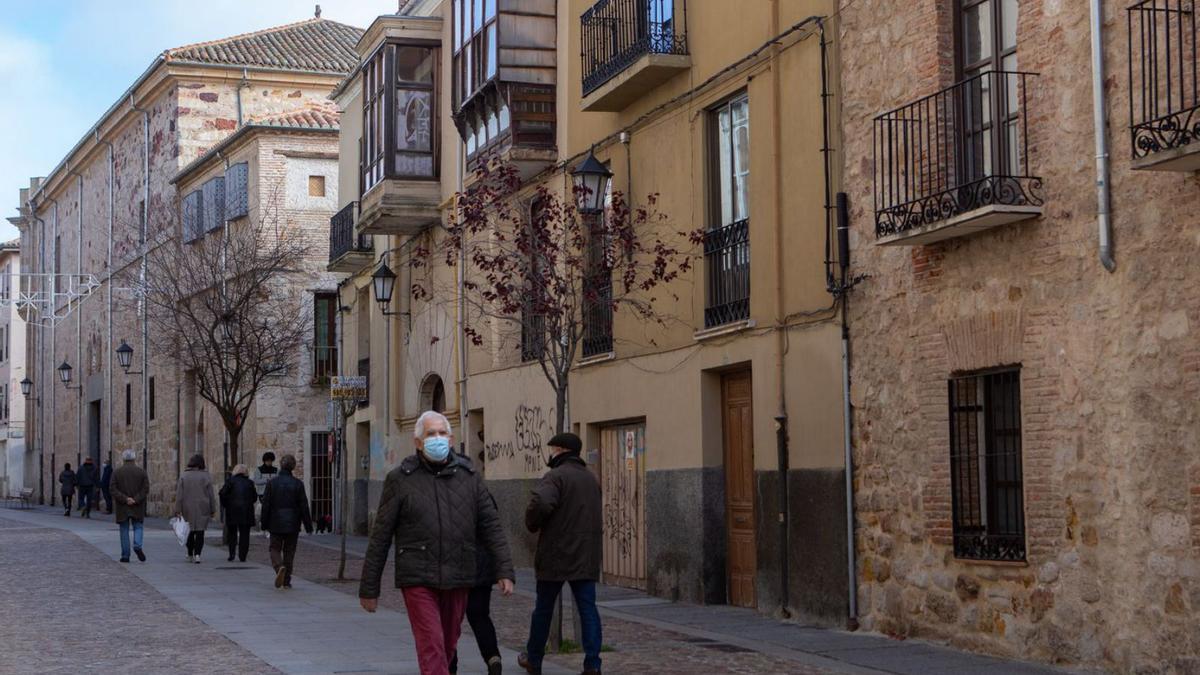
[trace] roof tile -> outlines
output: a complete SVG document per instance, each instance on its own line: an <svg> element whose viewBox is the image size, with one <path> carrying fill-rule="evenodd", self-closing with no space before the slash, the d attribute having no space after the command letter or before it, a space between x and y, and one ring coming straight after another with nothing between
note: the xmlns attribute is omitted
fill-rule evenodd
<svg viewBox="0 0 1200 675"><path fill-rule="evenodd" d="M354 27L325 19L314 18L303 21L208 42L187 45L167 50L164 54L166 61L205 63L240 66L303 70L332 73L348 73L358 66L358 57L354 47L364 31Z"/></svg>

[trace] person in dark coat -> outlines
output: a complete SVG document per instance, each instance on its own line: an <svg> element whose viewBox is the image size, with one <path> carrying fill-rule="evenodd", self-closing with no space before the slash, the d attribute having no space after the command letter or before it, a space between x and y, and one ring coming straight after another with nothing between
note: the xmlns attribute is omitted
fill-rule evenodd
<svg viewBox="0 0 1200 675"><path fill-rule="evenodd" d="M490 609L493 581L496 577L495 566L491 556L486 549L476 549L477 565L476 584L469 590L465 612L468 623L471 627L482 659L488 668L488 675L502 675L502 663L495 626L490 615ZM458 657L457 651L451 659L450 672L457 673ZM489 491L487 496L498 513L498 506Z"/></svg>
<svg viewBox="0 0 1200 675"><path fill-rule="evenodd" d="M449 671L449 661L455 652L470 588L477 584L477 552L482 548L491 556L494 566L490 581L498 584L505 597L511 594L515 577L509 548L494 504L480 476L468 460L451 452L451 425L444 415L429 410L418 417L413 434L416 452L387 474L363 564L359 593L361 607L370 613L377 610L383 572L390 548L395 547L394 583L402 591L413 635L421 674L443 675Z"/></svg>
<svg viewBox="0 0 1200 675"><path fill-rule="evenodd" d="M91 457L87 457L77 473L77 486L79 498L78 503L82 516L89 519L99 478L96 468Z"/></svg>
<svg viewBox="0 0 1200 675"><path fill-rule="evenodd" d="M275 573L275 588L291 588L294 558L301 525L309 535L313 532L312 518L303 482L293 476L297 461L293 455L287 453L281 460L278 474L266 486L262 500L261 528L270 533L270 557Z"/></svg>
<svg viewBox="0 0 1200 675"><path fill-rule="evenodd" d="M206 470L204 456L196 453L189 461L186 469L178 480L176 496L176 514L187 520L190 530L186 544L188 562L199 564L204 543L205 530L210 519L216 515L217 506L211 476Z"/></svg>
<svg viewBox="0 0 1200 675"><path fill-rule="evenodd" d="M71 517L72 498L74 494L76 485L76 474L71 468L71 463L65 463L63 471L60 474L58 480L60 484L60 492L65 510L64 516Z"/></svg>
<svg viewBox="0 0 1200 675"><path fill-rule="evenodd" d="M245 562L248 555L250 532L255 520L255 507L258 497L253 481L247 476L248 468L243 464L238 464L234 468L231 476L219 491L220 502L225 512L226 537L229 548L228 561L233 561L236 552L240 561Z"/></svg>
<svg viewBox="0 0 1200 675"><path fill-rule="evenodd" d="M550 440L550 468L533 490L525 518L527 530L539 534L535 557L536 597L526 652L519 655L518 663L530 673L540 674L555 604L564 582L569 583L580 615L585 675L599 674L601 670L600 652L602 637L601 624L596 604L596 583L599 579L602 554L602 497L599 482L581 457L582 441L573 433L560 433Z"/></svg>
<svg viewBox="0 0 1200 675"><path fill-rule="evenodd" d="M113 514L113 508L111 490L111 482L113 471L111 463L109 459L105 459L101 473L100 480L100 488L105 504L105 510L107 514Z"/></svg>
<svg viewBox="0 0 1200 675"><path fill-rule="evenodd" d="M146 558L142 548L143 536L143 523L146 516L146 502L149 492L149 482L147 474L136 462L136 452L127 448L122 454L123 464L112 474L111 493L115 500L115 520L120 525L121 562L129 562L130 551L129 530L133 528L133 553L144 563Z"/></svg>

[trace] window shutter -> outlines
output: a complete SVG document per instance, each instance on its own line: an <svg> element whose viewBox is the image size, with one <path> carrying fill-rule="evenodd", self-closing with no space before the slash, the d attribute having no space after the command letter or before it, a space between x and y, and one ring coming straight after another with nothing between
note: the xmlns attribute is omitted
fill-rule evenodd
<svg viewBox="0 0 1200 675"><path fill-rule="evenodd" d="M202 213L203 207L201 190L194 190L183 198L183 242L188 243L197 239L201 232Z"/></svg>
<svg viewBox="0 0 1200 675"><path fill-rule="evenodd" d="M244 162L229 167L225 175L224 186L225 220L233 220L248 215L248 164Z"/></svg>
<svg viewBox="0 0 1200 675"><path fill-rule="evenodd" d="M224 177L214 177L202 185L203 197L203 232L210 232L222 226L225 222L224 207L225 198L224 191Z"/></svg>

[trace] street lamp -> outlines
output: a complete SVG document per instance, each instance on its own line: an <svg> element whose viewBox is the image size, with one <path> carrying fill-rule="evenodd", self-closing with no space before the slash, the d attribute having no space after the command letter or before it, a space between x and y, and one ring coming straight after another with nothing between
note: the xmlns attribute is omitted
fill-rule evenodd
<svg viewBox="0 0 1200 675"><path fill-rule="evenodd" d="M601 213L604 209L604 202L610 180L613 174L595 157L593 148L584 160L571 171L576 193L577 207L581 213L590 214Z"/></svg>
<svg viewBox="0 0 1200 675"><path fill-rule="evenodd" d="M372 275L373 292L376 302L381 306L381 310L387 315L386 310L392 299L395 283L397 276L388 266L386 263L381 262L380 265Z"/></svg>
<svg viewBox="0 0 1200 675"><path fill-rule="evenodd" d="M76 389L80 386L71 386L73 368L68 362L64 361L57 369L62 382L67 389Z"/></svg>
<svg viewBox="0 0 1200 675"><path fill-rule="evenodd" d="M134 351L132 347L127 344L123 338L120 345L116 350L117 358L119 364L122 368L126 375L140 375L141 371L136 371L130 372L130 368Z"/></svg>
<svg viewBox="0 0 1200 675"><path fill-rule="evenodd" d="M22 394L25 398L29 398L31 393L31 389L33 383L27 376L20 381L20 385Z"/></svg>

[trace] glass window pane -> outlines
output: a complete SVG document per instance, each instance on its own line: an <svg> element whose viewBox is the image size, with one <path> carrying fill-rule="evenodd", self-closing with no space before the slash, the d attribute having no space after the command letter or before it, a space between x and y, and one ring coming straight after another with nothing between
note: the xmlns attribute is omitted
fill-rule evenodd
<svg viewBox="0 0 1200 675"><path fill-rule="evenodd" d="M454 41L454 47L456 51L462 46L462 19L461 2L456 2L453 9L454 17L453 37Z"/></svg>
<svg viewBox="0 0 1200 675"><path fill-rule="evenodd" d="M509 128L510 122L510 115L509 110L506 104L502 102L499 113L499 130L503 131Z"/></svg>
<svg viewBox="0 0 1200 675"><path fill-rule="evenodd" d="M496 16L496 0L486 0L484 18L485 22L490 20Z"/></svg>
<svg viewBox="0 0 1200 675"><path fill-rule="evenodd" d="M992 25L991 0L988 0L973 7L968 8L963 11L963 32L962 37L963 47L964 65L974 64L990 57L993 52L992 39Z"/></svg>
<svg viewBox="0 0 1200 675"><path fill-rule="evenodd" d="M474 0L474 5L472 25L472 32L478 32L482 29L483 21L483 0Z"/></svg>
<svg viewBox="0 0 1200 675"><path fill-rule="evenodd" d="M496 138L498 134L498 124L496 115L493 111L489 110L487 116L486 125L487 123L487 133L489 140Z"/></svg>
<svg viewBox="0 0 1200 675"><path fill-rule="evenodd" d="M424 90L398 89L396 93L396 150L401 150L430 152L432 148L432 92Z"/></svg>
<svg viewBox="0 0 1200 675"><path fill-rule="evenodd" d="M419 47L398 47L396 55L396 76L398 81L431 84L433 80L433 53L430 49Z"/></svg>
<svg viewBox="0 0 1200 675"><path fill-rule="evenodd" d="M482 149L486 142L486 134L484 124L480 123L476 131L475 138L475 143L477 148Z"/></svg>
<svg viewBox="0 0 1200 675"><path fill-rule="evenodd" d="M487 30L487 58L485 78L490 79L495 76L497 68L498 61L497 24L492 23Z"/></svg>
<svg viewBox="0 0 1200 675"><path fill-rule="evenodd" d="M473 128L468 128L465 140L466 144L466 151L468 155L474 154L476 147L475 139L476 137Z"/></svg>
<svg viewBox="0 0 1200 675"><path fill-rule="evenodd" d="M464 50L466 57L464 68L464 99L470 96L475 90L475 83L473 63L473 50L469 43Z"/></svg>
<svg viewBox="0 0 1200 675"><path fill-rule="evenodd" d="M1002 26L1001 35L1002 43L1001 47L1003 51L1016 47L1018 15L1018 0L1002 0L1001 5L1001 22Z"/></svg>
<svg viewBox="0 0 1200 675"><path fill-rule="evenodd" d="M718 149L719 160L718 173L721 214L721 221L718 225L727 225L733 222L732 206L733 202L732 183L731 121L729 107L724 107L718 113Z"/></svg>

